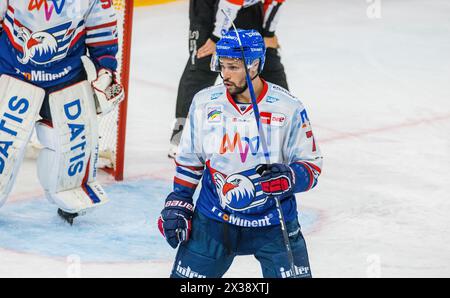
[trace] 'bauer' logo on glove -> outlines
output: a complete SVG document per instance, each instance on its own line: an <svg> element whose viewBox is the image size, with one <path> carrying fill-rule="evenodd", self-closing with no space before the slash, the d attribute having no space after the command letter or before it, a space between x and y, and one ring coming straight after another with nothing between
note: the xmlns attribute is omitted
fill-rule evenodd
<svg viewBox="0 0 450 298"><path fill-rule="evenodd" d="M194 206L188 199L180 197L174 193L171 193L166 200L165 205L158 220L158 226L159 230L171 247L176 248L180 242L188 241L191 229L191 220L193 213Z"/></svg>

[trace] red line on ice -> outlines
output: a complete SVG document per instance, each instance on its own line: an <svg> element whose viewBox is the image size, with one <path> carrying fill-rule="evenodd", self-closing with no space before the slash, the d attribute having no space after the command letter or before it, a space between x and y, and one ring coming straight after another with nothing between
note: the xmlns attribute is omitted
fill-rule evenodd
<svg viewBox="0 0 450 298"><path fill-rule="evenodd" d="M336 141L345 139L350 138L356 138L376 133L393 131L393 130L411 127L417 126L419 125L433 123L439 121L444 121L450 119L450 114L445 114L443 115L437 116L430 118L417 119L408 121L401 123L380 127L353 132L339 132L334 136L322 139L319 140L319 143L324 143ZM326 127L316 126L324 129L330 129Z"/></svg>

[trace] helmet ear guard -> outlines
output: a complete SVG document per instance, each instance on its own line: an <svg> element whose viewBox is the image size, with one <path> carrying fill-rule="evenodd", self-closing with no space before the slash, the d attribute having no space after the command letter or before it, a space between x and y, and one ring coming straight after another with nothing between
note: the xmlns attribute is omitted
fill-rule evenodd
<svg viewBox="0 0 450 298"><path fill-rule="evenodd" d="M211 71L216 72L221 72L221 68L219 58L217 55L216 51L211 58L210 67Z"/></svg>
<svg viewBox="0 0 450 298"><path fill-rule="evenodd" d="M259 75L262 71L263 67L262 68L261 64L262 66L261 59L256 59L251 62L252 63L247 64L247 66L248 70L252 70L251 69L257 66L258 67L257 72Z"/></svg>

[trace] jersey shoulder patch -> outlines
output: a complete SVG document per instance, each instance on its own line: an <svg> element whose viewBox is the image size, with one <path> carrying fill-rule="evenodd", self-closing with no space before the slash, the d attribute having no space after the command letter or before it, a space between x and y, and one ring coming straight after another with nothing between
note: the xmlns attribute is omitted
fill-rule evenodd
<svg viewBox="0 0 450 298"><path fill-rule="evenodd" d="M224 85L222 84L217 84L219 85L212 86L204 89L200 91L194 96L194 100L197 106L200 105L207 104L213 102L217 102L221 100L222 99L226 99L226 89Z"/></svg>
<svg viewBox="0 0 450 298"><path fill-rule="evenodd" d="M269 84L271 92L282 94L294 100L298 100L295 96L290 93L289 91L282 87L272 83Z"/></svg>
<svg viewBox="0 0 450 298"><path fill-rule="evenodd" d="M279 105L287 107L289 110L298 108L299 106L303 106L303 104L300 99L295 96L287 90L282 87L275 84L269 83L269 92L267 96L265 101L268 103L278 104Z"/></svg>

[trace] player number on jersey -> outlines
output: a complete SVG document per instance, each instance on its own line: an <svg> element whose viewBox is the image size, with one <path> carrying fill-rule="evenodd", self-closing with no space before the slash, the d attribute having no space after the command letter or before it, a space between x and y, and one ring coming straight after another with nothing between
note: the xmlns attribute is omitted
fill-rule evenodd
<svg viewBox="0 0 450 298"><path fill-rule="evenodd" d="M101 0L100 2L102 3L102 7L103 9L107 9L111 7L112 5L112 0Z"/></svg>
<svg viewBox="0 0 450 298"><path fill-rule="evenodd" d="M317 150L315 140L313 134L313 132L311 131L307 131L306 134L307 138L312 138L313 144L312 152L316 152L316 148Z"/></svg>

